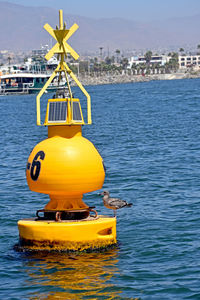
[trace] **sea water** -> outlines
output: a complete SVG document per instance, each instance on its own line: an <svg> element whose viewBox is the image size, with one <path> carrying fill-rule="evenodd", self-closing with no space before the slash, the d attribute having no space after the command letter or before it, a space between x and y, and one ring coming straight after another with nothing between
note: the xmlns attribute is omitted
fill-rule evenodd
<svg viewBox="0 0 200 300"><path fill-rule="evenodd" d="M102 156L106 167L106 176L103 190L109 190L112 196L121 198L134 204L131 208L125 208L117 211L117 231L118 247L103 252L85 253L30 253L16 252L13 247L18 243L17 220L34 217L36 209L42 209L48 201L48 196L31 192L27 186L25 172L27 159L32 148L39 142L47 137L47 127L36 127L36 114L35 95L11 96L0 97L0 150L0 277L0 299L170 299L200 299L200 117L200 78L191 80L159 81L113 85L92 86L86 87L92 98L92 126L84 126L83 135L93 142ZM98 190L83 197L88 205L95 206L98 213L111 215L114 213L104 207ZM46 102L49 95L45 95L41 102L43 117L46 107ZM74 89L76 97L82 97L78 90Z"/></svg>

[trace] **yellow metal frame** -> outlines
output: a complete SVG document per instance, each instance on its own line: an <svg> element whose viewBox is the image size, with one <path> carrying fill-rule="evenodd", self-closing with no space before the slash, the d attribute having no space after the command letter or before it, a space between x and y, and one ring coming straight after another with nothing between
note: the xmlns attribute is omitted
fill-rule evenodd
<svg viewBox="0 0 200 300"><path fill-rule="evenodd" d="M59 29L53 30L49 24L45 24L44 27L57 42L52 48L46 55L45 57L48 61L54 54L58 54L60 58L60 62L57 67L52 74L39 93L36 98L37 118L37 126L46 125L41 123L41 116L40 99L46 90L57 74L64 72L67 83L68 81L67 74L72 78L83 93L86 97L87 101L87 124L92 124L91 115L91 100L90 96L81 83L72 71L68 66L64 60L68 53L71 54L74 59L78 59L79 56L66 41L70 38L73 33L78 29L78 25L74 24L70 29L66 29L66 24L63 25L63 13L61 9L59 12L59 21L60 25ZM70 98L71 96L71 92L70 90Z"/></svg>
<svg viewBox="0 0 200 300"><path fill-rule="evenodd" d="M64 125L72 125L74 124L83 125L85 124L83 116L81 107L80 102L78 98L56 98L54 99L49 99L47 105L46 115L45 117L44 126ZM48 121L49 111L49 103L51 103L52 102L67 102L67 115L65 123L64 121L54 122ZM79 104L79 105L82 121L78 121L73 119L73 103L75 102Z"/></svg>

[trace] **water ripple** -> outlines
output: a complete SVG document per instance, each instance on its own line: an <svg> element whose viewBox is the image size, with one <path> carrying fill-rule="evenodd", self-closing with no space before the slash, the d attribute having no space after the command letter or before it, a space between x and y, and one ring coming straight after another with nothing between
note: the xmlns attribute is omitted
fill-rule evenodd
<svg viewBox="0 0 200 300"><path fill-rule="evenodd" d="M17 253L12 250L18 239L17 221L22 218L33 217L36 210L44 207L49 197L29 191L25 176L26 161L32 148L47 136L47 129L36 127L35 96L7 96L0 99L1 118L0 185L1 232L0 261L1 266L0 275L0 294L2 299L157 299L200 299L200 251L199 236L200 208L199 204L200 192L200 143L199 139L200 125L199 111L200 79L192 80L167 81L87 87L92 99L93 125L83 127L83 134L95 144L104 159L107 171L103 189L109 189L111 193L133 203L133 207L117 211L117 233L119 247L108 252L76 255L42 253L38 254ZM103 205L97 191L84 196L86 202L90 205L95 205L100 213L112 215ZM45 94L42 111L44 117L47 97ZM76 97L80 97L79 91L75 88Z"/></svg>

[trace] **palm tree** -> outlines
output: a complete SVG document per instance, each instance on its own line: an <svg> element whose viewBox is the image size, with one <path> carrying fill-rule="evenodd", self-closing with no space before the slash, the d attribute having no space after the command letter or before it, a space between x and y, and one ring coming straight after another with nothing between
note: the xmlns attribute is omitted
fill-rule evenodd
<svg viewBox="0 0 200 300"><path fill-rule="evenodd" d="M11 57L9 55L8 59L7 57L9 66L8 68L10 74L11 66L10 68Z"/></svg>
<svg viewBox="0 0 200 300"><path fill-rule="evenodd" d="M105 59L105 63L108 65L111 65L112 61L112 59L111 58L107 56Z"/></svg>
<svg viewBox="0 0 200 300"><path fill-rule="evenodd" d="M198 44L197 47L197 49L200 50L200 44ZM200 52L198 50L197 54L198 55L200 55Z"/></svg>
<svg viewBox="0 0 200 300"><path fill-rule="evenodd" d="M133 63L131 68L134 73L134 76L136 74L137 70L137 65L134 63Z"/></svg>
<svg viewBox="0 0 200 300"><path fill-rule="evenodd" d="M100 53L100 59L102 62L102 55L103 47L99 47Z"/></svg>
<svg viewBox="0 0 200 300"><path fill-rule="evenodd" d="M168 65L171 70L177 71L178 67L179 67L178 58L178 53L174 53L176 52L172 53L171 58L169 61Z"/></svg>
<svg viewBox="0 0 200 300"><path fill-rule="evenodd" d="M127 68L128 64L128 59L127 58L123 58L121 62L123 70L124 69L125 70Z"/></svg>
<svg viewBox="0 0 200 300"><path fill-rule="evenodd" d="M120 50L118 49L116 49L115 54L116 52L117 64L119 61Z"/></svg>
<svg viewBox="0 0 200 300"><path fill-rule="evenodd" d="M152 52L151 51L147 51L144 57L145 57L146 62L149 66L152 56Z"/></svg>

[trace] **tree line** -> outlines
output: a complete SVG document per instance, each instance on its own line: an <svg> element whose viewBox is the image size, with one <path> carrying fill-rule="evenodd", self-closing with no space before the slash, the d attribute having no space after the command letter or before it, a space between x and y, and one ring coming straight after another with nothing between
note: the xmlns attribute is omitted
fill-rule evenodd
<svg viewBox="0 0 200 300"><path fill-rule="evenodd" d="M88 60L81 60L77 63L74 64L72 60L70 66L73 72L77 74L83 74L83 73L91 75L95 74L99 74L107 72L124 73L130 73L133 75L146 74L165 73L169 73L177 71L179 67L178 58L178 53L174 52L168 54L169 60L165 65L161 65L161 63L155 63L151 61L153 55L152 51L147 51L144 56L145 60L143 63L136 64L132 64L131 69L127 69L129 62L128 58L124 57L125 56L120 56L120 50L116 50L116 56L110 56L112 57L107 56L104 58L100 57L95 57Z"/></svg>

